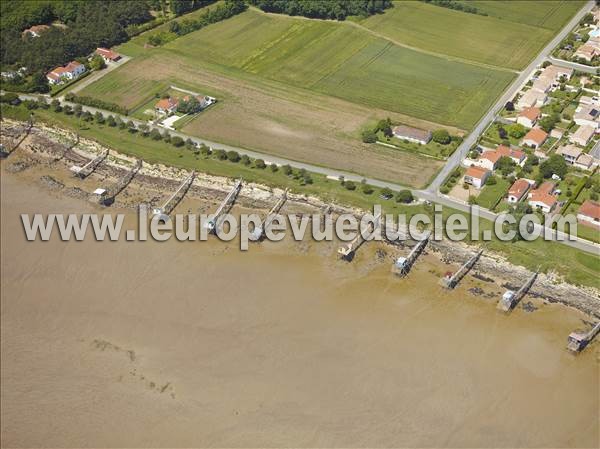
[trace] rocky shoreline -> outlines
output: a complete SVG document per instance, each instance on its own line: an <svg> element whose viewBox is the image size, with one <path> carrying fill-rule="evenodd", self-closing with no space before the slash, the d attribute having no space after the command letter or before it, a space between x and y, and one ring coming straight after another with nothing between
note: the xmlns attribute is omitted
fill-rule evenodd
<svg viewBox="0 0 600 449"><path fill-rule="evenodd" d="M90 193L79 187L69 187L54 174L71 165L84 163L107 149L92 140L82 139L75 145L77 139L74 133L61 129L37 124L16 150L19 154L18 158L9 157L11 161L4 167L8 173L18 174L40 164L50 172L40 177L40 182L46 187L77 199L89 199ZM159 203L161 196L156 192L175 189L189 172L185 170L158 164L145 163L135 179L135 189L126 188L117 198L114 207L135 210L141 201L151 206ZM574 286L563 281L556 273L541 273L528 296L550 303L560 303L576 309L600 319L600 292L594 288ZM513 265L500 255L486 251L470 274L480 281L505 288L516 289L532 274L526 268ZM231 179L203 174L196 178L188 195L205 203L200 212L207 212L210 206L219 202L234 183ZM243 208L266 210L282 195L283 190L247 182L240 193L239 202ZM463 243L445 240L429 242L427 251L445 264L461 264L473 254L474 248ZM288 194L288 201L301 213L315 213L329 208L333 214L350 213L361 216L365 211L326 203L316 197L306 195ZM95 172L94 177L109 183L122 176L134 165L135 159L111 150L108 157ZM25 124L4 119L2 129L2 143L7 147L22 139L26 128ZM526 300L521 307L528 311L535 311L535 306ZM480 289L471 289L474 296L486 296ZM398 243L386 242L397 247Z"/></svg>

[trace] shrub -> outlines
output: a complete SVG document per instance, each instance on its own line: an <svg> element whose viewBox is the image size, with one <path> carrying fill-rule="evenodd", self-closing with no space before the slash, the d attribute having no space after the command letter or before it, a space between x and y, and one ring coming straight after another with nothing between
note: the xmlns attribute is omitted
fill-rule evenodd
<svg viewBox="0 0 600 449"><path fill-rule="evenodd" d="M246 166L250 165L251 163L251 162L250 158L246 155L242 155L240 159L241 163Z"/></svg>
<svg viewBox="0 0 600 449"><path fill-rule="evenodd" d="M175 147L179 147L183 146L185 142L184 141L181 137L177 136L175 136L171 138L171 144L175 146Z"/></svg>
<svg viewBox="0 0 600 449"><path fill-rule="evenodd" d="M442 194L446 194L449 193L450 189L450 188L446 186L442 186L440 189L440 191Z"/></svg>
<svg viewBox="0 0 600 449"><path fill-rule="evenodd" d="M432 134L432 140L435 142L445 145L450 143L451 142L451 138L447 130L443 129L438 129L440 130L435 130Z"/></svg>
<svg viewBox="0 0 600 449"><path fill-rule="evenodd" d="M256 159L254 163L255 167L259 169L263 169L266 168L266 164L263 159Z"/></svg>
<svg viewBox="0 0 600 449"><path fill-rule="evenodd" d="M277 164L274 163L270 165L270 170L273 172L277 172L279 168L277 165Z"/></svg>
<svg viewBox="0 0 600 449"><path fill-rule="evenodd" d="M405 203L411 203L414 199L412 194L410 190L402 190L397 193L396 197L396 201L398 202Z"/></svg>
<svg viewBox="0 0 600 449"><path fill-rule="evenodd" d="M381 189L381 193L380 193L384 198L388 198L392 196L393 194L392 190L386 187Z"/></svg>
<svg viewBox="0 0 600 449"><path fill-rule="evenodd" d="M151 139L157 141L162 139L162 136L159 130L154 128L150 131L150 135Z"/></svg>
<svg viewBox="0 0 600 449"><path fill-rule="evenodd" d="M356 189L356 185L351 181L345 181L344 184L343 184L346 189L352 191Z"/></svg>
<svg viewBox="0 0 600 449"><path fill-rule="evenodd" d="M283 173L287 176L289 176L291 175L293 171L291 166L288 164L287 164L282 167L282 169Z"/></svg>
<svg viewBox="0 0 600 449"><path fill-rule="evenodd" d="M227 152L227 159L231 162L232 162L236 163L240 161L240 156L238 152L232 150Z"/></svg>
<svg viewBox="0 0 600 449"><path fill-rule="evenodd" d="M366 130L362 132L361 137L363 142L366 143L370 143L368 144L374 143L377 141L377 137L376 133L372 130Z"/></svg>
<svg viewBox="0 0 600 449"><path fill-rule="evenodd" d="M211 153L211 148L204 144L201 144L200 147L200 153L204 156L209 156Z"/></svg>
<svg viewBox="0 0 600 449"><path fill-rule="evenodd" d="M227 155L225 151L221 149L218 149L214 151L214 153L215 157L219 160L225 160L227 159Z"/></svg>
<svg viewBox="0 0 600 449"><path fill-rule="evenodd" d="M511 125L510 124L508 132L510 136L518 139L522 137L526 134L527 130L523 125L516 123Z"/></svg>
<svg viewBox="0 0 600 449"><path fill-rule="evenodd" d="M362 191L363 193L368 195L372 194L374 190L371 186L367 184L363 184L362 187Z"/></svg>

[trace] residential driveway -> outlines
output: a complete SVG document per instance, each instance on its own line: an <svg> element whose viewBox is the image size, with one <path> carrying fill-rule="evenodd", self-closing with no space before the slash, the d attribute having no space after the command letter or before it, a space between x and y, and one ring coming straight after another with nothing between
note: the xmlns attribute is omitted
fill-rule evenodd
<svg viewBox="0 0 600 449"><path fill-rule="evenodd" d="M93 73L74 85L74 86L66 91L69 93L76 93L83 89L87 86L93 83L112 71L122 66L132 58L128 56L121 55L122 57L120 61L116 63L111 62L107 64L106 68L102 70L94 72Z"/></svg>

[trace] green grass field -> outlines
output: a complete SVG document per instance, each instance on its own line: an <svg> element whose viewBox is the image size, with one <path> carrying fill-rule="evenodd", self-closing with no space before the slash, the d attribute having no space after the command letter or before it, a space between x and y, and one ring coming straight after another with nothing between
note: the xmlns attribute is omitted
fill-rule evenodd
<svg viewBox="0 0 600 449"><path fill-rule="evenodd" d="M492 209L498 202L507 192L510 186L510 183L504 179L496 175L497 183L494 185L489 184L485 185L481 192L477 198L477 204L482 207L488 209Z"/></svg>
<svg viewBox="0 0 600 449"><path fill-rule="evenodd" d="M182 65L209 67L216 66L226 75L237 76L243 73L278 82L301 89L307 89L374 108L379 108L469 130L513 79L514 74L449 60L398 46L349 24L307 20L268 15L251 10L240 15L189 34L141 56L159 59L167 53L180 59ZM83 90L83 94L94 96L111 95L117 103L132 108L148 91L159 87L160 81L130 79L125 83L121 73L136 67L130 63ZM172 77L176 79L178 67L173 67ZM165 79L164 73L154 79Z"/></svg>
<svg viewBox="0 0 600 449"><path fill-rule="evenodd" d="M359 22L363 26L396 42L428 51L501 67L521 69L540 51L546 41L551 39L553 31L549 29L508 21L498 17L469 14L415 1L395 2L394 7L382 14L372 16ZM565 7L565 11L571 10Z"/></svg>
<svg viewBox="0 0 600 449"><path fill-rule="evenodd" d="M566 24L572 15L585 4L585 0L529 0L507 1L501 2L497 0L458 0L458 1L475 7L480 11L485 13L489 16L499 18L504 20L548 29L556 32Z"/></svg>

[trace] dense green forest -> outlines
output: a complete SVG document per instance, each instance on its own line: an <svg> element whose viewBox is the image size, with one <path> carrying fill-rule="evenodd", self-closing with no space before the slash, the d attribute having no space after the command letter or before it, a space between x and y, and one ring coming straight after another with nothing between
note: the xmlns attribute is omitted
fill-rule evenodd
<svg viewBox="0 0 600 449"><path fill-rule="evenodd" d="M216 0L120 0L116 1L96 0L1 0L0 5L0 33L1 37L0 60L3 71L11 68L26 67L25 81L21 75L3 83L4 88L8 82L15 84L29 83L20 87L25 91L48 90L43 87L45 80L44 73L52 68L89 54L97 47L110 47L128 40L133 35L164 21L168 18L183 14L211 3ZM53 25L43 33L43 38L23 35L23 31L33 25Z"/></svg>
<svg viewBox="0 0 600 449"><path fill-rule="evenodd" d="M294 16L299 15L314 18L343 20L348 16L367 16L382 12L393 5L390 0L248 0L251 4L256 6L266 12L270 12L281 13Z"/></svg>

